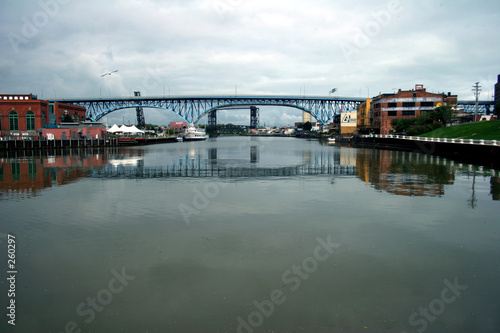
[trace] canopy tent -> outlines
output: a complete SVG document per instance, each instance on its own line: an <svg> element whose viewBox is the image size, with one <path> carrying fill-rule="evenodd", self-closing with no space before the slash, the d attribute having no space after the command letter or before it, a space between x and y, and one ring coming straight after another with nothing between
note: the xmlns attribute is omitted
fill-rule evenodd
<svg viewBox="0 0 500 333"><path fill-rule="evenodd" d="M120 130L119 128L115 123L111 128L107 129L107 132L113 133L121 131Z"/></svg>
<svg viewBox="0 0 500 333"><path fill-rule="evenodd" d="M124 133L140 134L144 134L145 132L139 129L134 125L133 125L129 127L127 127L127 131Z"/></svg>
<svg viewBox="0 0 500 333"><path fill-rule="evenodd" d="M133 134L144 134L145 132L137 128L135 125L129 126L122 125L118 128L115 124L113 127L108 130L108 132L114 133ZM113 129L113 132L110 131ZM114 127L116 126L116 130Z"/></svg>

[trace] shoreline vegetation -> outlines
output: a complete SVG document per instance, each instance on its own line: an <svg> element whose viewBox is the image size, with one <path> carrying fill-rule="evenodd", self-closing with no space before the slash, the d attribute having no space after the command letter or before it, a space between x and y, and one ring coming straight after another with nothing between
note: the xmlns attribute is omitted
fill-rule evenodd
<svg viewBox="0 0 500 333"><path fill-rule="evenodd" d="M432 138L463 139L486 140L500 140L500 120L468 123L447 127L444 127L428 132L416 136Z"/></svg>

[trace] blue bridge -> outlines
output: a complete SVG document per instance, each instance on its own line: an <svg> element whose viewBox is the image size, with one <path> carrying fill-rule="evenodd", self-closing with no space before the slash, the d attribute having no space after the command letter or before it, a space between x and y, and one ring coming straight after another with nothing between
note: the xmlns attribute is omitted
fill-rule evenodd
<svg viewBox="0 0 500 333"><path fill-rule="evenodd" d="M296 108L309 113L322 124L326 125L334 120L335 116L343 112L356 109L358 105L366 100L365 98L339 97L310 97L288 96L219 96L167 97L163 96L157 97L136 96L130 97L78 99L69 99L53 100L57 102L61 102L86 107L88 120L97 121L112 112L124 109L133 108L139 109L146 108L152 108L165 109L178 115L188 123L195 123L205 115L217 110L229 109L248 108L256 106L280 106ZM486 114L493 112L494 102L490 101L479 101L479 113ZM475 112L475 101L458 101L457 108L463 108L465 112L471 113Z"/></svg>
<svg viewBox="0 0 500 333"><path fill-rule="evenodd" d="M195 123L206 114L216 110L229 109L237 107L266 106L280 106L296 108L309 113L321 123L325 125L333 121L335 116L344 111L356 109L357 105L366 99L360 98L326 97L295 97L273 96L216 96L194 97L156 97L136 96L132 97L81 99L63 99L54 101L82 106L87 108L87 118L93 121L97 121L101 118L112 112L123 109L132 108L155 108L168 110L178 115L189 123Z"/></svg>

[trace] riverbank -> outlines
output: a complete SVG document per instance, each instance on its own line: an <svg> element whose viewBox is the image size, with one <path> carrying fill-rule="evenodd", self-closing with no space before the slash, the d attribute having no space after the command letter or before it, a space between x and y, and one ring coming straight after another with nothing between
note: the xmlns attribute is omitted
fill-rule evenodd
<svg viewBox="0 0 500 333"><path fill-rule="evenodd" d="M494 168L500 168L500 141L492 140L457 139L433 138L392 135L368 135L364 136L353 137L353 141L356 147L361 147L381 149L409 151L419 152L430 155L436 155L445 157L466 163L477 164Z"/></svg>
<svg viewBox="0 0 500 333"><path fill-rule="evenodd" d="M436 130L418 135L418 137L458 139L473 139L478 140L482 139L487 140L500 140L500 121L484 121L482 122L467 123L436 129Z"/></svg>
<svg viewBox="0 0 500 333"><path fill-rule="evenodd" d="M62 148L76 148L99 147L130 146L169 143L177 142L175 137L149 138L119 137L108 137L110 138L92 139L63 139L49 140L45 139L31 140L27 139L11 140L0 140L0 151L23 150L40 150Z"/></svg>

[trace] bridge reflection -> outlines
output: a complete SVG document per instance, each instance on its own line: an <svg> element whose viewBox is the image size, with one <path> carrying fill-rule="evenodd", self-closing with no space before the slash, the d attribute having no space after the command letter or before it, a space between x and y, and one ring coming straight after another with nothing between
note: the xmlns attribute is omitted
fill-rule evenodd
<svg viewBox="0 0 500 333"><path fill-rule="evenodd" d="M323 175L337 177L356 177L375 189L396 195L411 196L440 196L445 194L446 188L453 185L457 176L464 175L473 179L477 176L490 178L490 193L493 200L500 200L500 172L469 165L463 165L441 157L410 152L364 149L354 149L347 147L329 147L325 150L321 147L304 150L288 155L277 155L275 148L251 141L246 147L232 147L219 149L213 146L188 146L184 149L178 148L184 146L168 146L169 152L157 154L153 151L141 148L107 148L89 152L77 150L48 152L26 155L21 153L0 158L0 199L29 198L38 195L43 189L73 183L82 178L121 179L202 178L211 177L215 178L238 179L257 177L289 177ZM475 201L475 190L473 186L471 197L471 206Z"/></svg>
<svg viewBox="0 0 500 333"><path fill-rule="evenodd" d="M208 148L204 159L198 151L186 154L180 158L160 166L146 166L145 157L134 155L117 158L110 158L109 164L102 168L92 171L88 176L98 178L162 178L185 177L215 177L230 178L253 177L284 177L308 175L331 175L356 176L355 162L349 164L341 165L340 150L333 150L325 152L304 152L300 162L293 165L262 166L259 162L261 146L252 144L249 148L249 159L229 159L219 158L218 149L213 147Z"/></svg>

